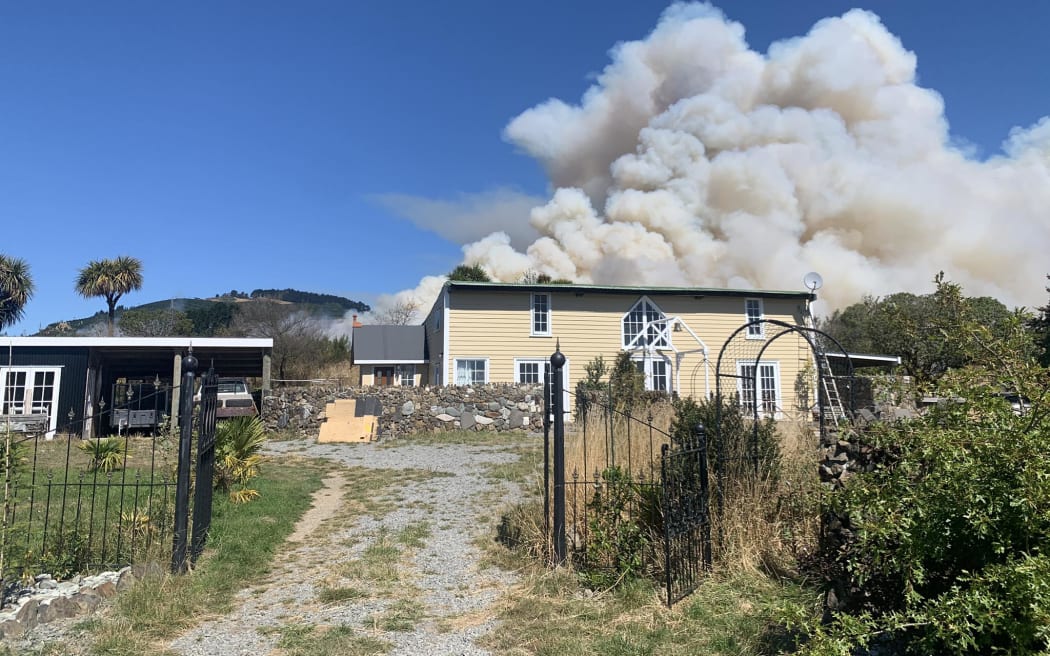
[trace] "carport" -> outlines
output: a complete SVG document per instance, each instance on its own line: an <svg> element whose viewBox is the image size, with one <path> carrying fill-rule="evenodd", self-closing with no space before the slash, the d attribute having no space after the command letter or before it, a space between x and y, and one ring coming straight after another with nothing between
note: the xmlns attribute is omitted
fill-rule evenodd
<svg viewBox="0 0 1050 656"><path fill-rule="evenodd" d="M48 413L52 433L59 426L80 426L79 434L85 438L100 434L104 429L95 418L106 406L113 407L113 395L118 380L150 381L158 388L172 388L164 414L169 416L173 427L177 426L177 413L170 410L179 406L179 385L183 371L183 358L191 352L198 360L198 375L212 367L219 376L260 378L264 393L270 389L270 363L273 340L267 338L115 337L0 337L0 381L3 385L0 414Z"/></svg>

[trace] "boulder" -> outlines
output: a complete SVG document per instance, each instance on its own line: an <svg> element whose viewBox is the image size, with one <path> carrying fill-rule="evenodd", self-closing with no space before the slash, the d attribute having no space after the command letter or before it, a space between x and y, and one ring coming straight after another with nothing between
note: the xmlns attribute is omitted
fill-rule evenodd
<svg viewBox="0 0 1050 656"><path fill-rule="evenodd" d="M460 427L464 430L470 430L474 428L476 423L475 418L472 414L468 413L464 413L460 415Z"/></svg>

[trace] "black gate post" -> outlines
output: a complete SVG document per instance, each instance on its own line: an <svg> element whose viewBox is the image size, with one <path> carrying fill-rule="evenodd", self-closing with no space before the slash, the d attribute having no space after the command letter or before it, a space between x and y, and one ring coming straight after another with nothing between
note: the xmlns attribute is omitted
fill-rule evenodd
<svg viewBox="0 0 1050 656"><path fill-rule="evenodd" d="M560 351L560 342L550 360L552 367L552 381L554 440L554 514L553 518L554 544L554 564L559 565L566 561L565 510L565 472L563 368L567 359Z"/></svg>
<svg viewBox="0 0 1050 656"><path fill-rule="evenodd" d="M552 557L548 540L551 536L551 519L550 515L551 509L550 472L551 467L550 460L550 442L551 414L553 406L551 396L551 374L548 368L544 375L543 396L543 426L544 436L543 467L544 523L544 538L545 542L544 551L545 555L548 559Z"/></svg>
<svg viewBox="0 0 1050 656"><path fill-rule="evenodd" d="M192 427L194 384L194 371L197 365L197 359L190 352L183 360L182 365L184 372L181 389L179 416L180 435L176 487L176 495L174 529L174 540L171 567L173 573L184 573L186 569L187 543L192 435Z"/></svg>
<svg viewBox="0 0 1050 656"><path fill-rule="evenodd" d="M215 456L215 444L218 377L212 368L201 378L201 401L199 409L199 428L196 469L196 484L194 494L193 525L190 554L193 563L202 554L210 527L212 508L212 499Z"/></svg>

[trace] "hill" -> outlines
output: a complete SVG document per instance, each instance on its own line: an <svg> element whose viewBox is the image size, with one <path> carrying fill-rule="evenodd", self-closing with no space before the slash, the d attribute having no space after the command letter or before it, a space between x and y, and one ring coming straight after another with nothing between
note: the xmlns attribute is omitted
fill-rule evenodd
<svg viewBox="0 0 1050 656"><path fill-rule="evenodd" d="M185 315L194 326L193 334L203 336L213 335L218 330L227 325L241 303L276 302L298 306L305 312L326 319L339 319L352 310L363 314L371 309L368 304L339 296L288 289L256 289L249 294L235 290L207 298L174 298L156 301L130 307L118 306L117 310L118 318L128 311L151 313L166 310L172 310ZM91 316L54 322L38 332L35 336L73 336L104 335L106 331L107 314L103 309Z"/></svg>

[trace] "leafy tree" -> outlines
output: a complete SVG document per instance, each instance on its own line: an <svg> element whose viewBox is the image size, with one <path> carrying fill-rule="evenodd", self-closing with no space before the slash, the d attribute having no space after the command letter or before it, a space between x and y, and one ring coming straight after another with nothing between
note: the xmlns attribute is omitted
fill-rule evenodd
<svg viewBox="0 0 1050 656"><path fill-rule="evenodd" d="M449 280L457 281L478 282L491 282L491 279L487 272L479 265L469 265L461 264L452 270L448 276Z"/></svg>
<svg viewBox="0 0 1050 656"><path fill-rule="evenodd" d="M187 309L186 314L192 325L192 334L202 336L214 336L223 333L229 329L237 312L238 306L232 303L212 302L206 306Z"/></svg>
<svg viewBox="0 0 1050 656"><path fill-rule="evenodd" d="M87 298L98 296L106 300L108 311L108 335L114 335L117 302L124 294L142 288L143 281L141 260L128 256L121 256L114 259L94 260L80 270L75 283L75 289L78 294Z"/></svg>
<svg viewBox="0 0 1050 656"><path fill-rule="evenodd" d="M342 313L351 310L355 310L359 312L367 312L371 309L369 305L343 297L329 294L322 294L289 289L278 290L274 289L256 289L250 294L251 299L267 298L295 303L338 307ZM239 298L248 298L245 294Z"/></svg>
<svg viewBox="0 0 1050 656"><path fill-rule="evenodd" d="M27 263L21 259L0 254L0 330L22 319L24 307L32 296L34 291L34 286Z"/></svg>
<svg viewBox="0 0 1050 656"><path fill-rule="evenodd" d="M836 312L820 324L820 328L838 340L847 350L857 353L884 353L900 356L904 372L921 382L933 381L950 369L967 365L971 358L956 340L940 327L972 322L986 327L995 335L1001 337L1014 318L1014 314L998 301L989 297L963 298L958 304L943 294L916 295L909 293L897 293L882 298L866 297L860 302ZM934 278L937 285L943 285L943 273Z"/></svg>
<svg viewBox="0 0 1050 656"><path fill-rule="evenodd" d="M324 365L349 359L349 344L346 338L331 338L325 335L318 322L313 316L291 305L263 300L242 305L229 330L232 334L250 337L263 337L273 339L272 362L278 379L294 379L311 378Z"/></svg>
<svg viewBox="0 0 1050 656"><path fill-rule="evenodd" d="M172 309L131 309L121 313L119 323L121 333L128 336L158 337L165 336L186 336L193 335L193 323L185 312Z"/></svg>
<svg viewBox="0 0 1050 656"><path fill-rule="evenodd" d="M939 280L929 329L950 340L969 366L952 369L934 382L933 393L947 400L914 420L875 424L860 437L862 449L873 449L875 469L853 475L844 489L831 495L824 510L839 518L852 536L846 544L828 545L826 563L837 572L838 589L850 591L843 609L831 613L830 622L804 621L809 638L803 653L824 655L859 653L941 654L1045 654L1050 647L1050 452L1050 371L1040 366L1029 351L1030 341L1020 314L1008 318L1005 326L989 327L958 286ZM1031 405L1016 409L1003 398L1003 391L1016 392Z"/></svg>
<svg viewBox="0 0 1050 656"><path fill-rule="evenodd" d="M1039 361L1043 366L1050 366L1050 302L1048 304L1038 308L1038 314L1030 318L1027 325L1032 337L1038 355ZM1050 292L1050 287L1046 287L1047 291ZM1050 275L1046 277L1050 280Z"/></svg>

